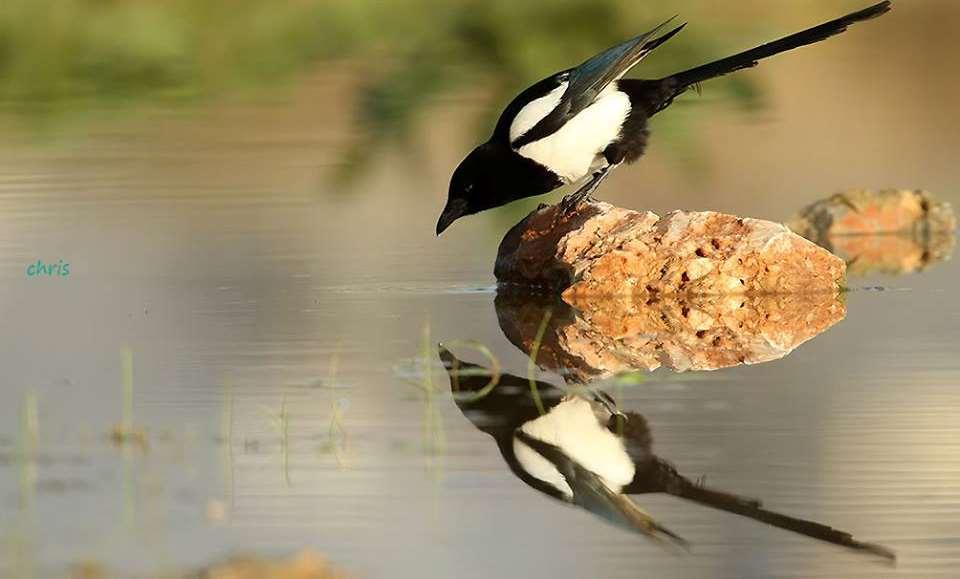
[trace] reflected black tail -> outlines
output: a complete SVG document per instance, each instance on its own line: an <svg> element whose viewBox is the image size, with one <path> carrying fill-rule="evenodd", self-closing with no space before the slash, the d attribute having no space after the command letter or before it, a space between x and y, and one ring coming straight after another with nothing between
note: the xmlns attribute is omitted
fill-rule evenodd
<svg viewBox="0 0 960 579"><path fill-rule="evenodd" d="M875 18L891 10L891 2L888 0L865 9L738 54L673 75L662 80L672 87L676 96L690 87L704 81L757 65L761 60L789 50L816 43L846 31L851 24Z"/></svg>
<svg viewBox="0 0 960 579"><path fill-rule="evenodd" d="M895 554L887 548L877 544L862 542L856 539L849 533L815 522L792 517L765 509L760 501L708 488L702 484L693 482L679 474L673 466L660 459L655 459L645 477L653 483L647 487L628 487L624 492L649 492L655 490L688 500L716 509L732 513L783 529L826 542L874 554L895 561Z"/></svg>

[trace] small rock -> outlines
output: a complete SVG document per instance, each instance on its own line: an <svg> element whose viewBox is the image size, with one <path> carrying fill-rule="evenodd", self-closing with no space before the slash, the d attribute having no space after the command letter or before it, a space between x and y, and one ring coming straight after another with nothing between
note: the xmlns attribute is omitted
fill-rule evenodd
<svg viewBox="0 0 960 579"><path fill-rule="evenodd" d="M308 549L285 561L273 561L247 556L236 556L225 562L205 570L197 576L203 579L344 579L346 576L332 566L320 555Z"/></svg>
<svg viewBox="0 0 960 579"><path fill-rule="evenodd" d="M808 239L817 242L831 235L850 235L906 233L922 236L937 233L953 233L957 226L957 221L951 205L937 200L928 192L917 190L888 190L880 191L854 190L837 194L808 206L788 222L789 228Z"/></svg>
<svg viewBox="0 0 960 579"><path fill-rule="evenodd" d="M498 282L538 287L564 296L568 302L576 296L699 295L759 294L806 292L836 292L845 275L845 262L780 224L712 212L673 212L662 218L650 212L637 212L594 201L583 201L572 207L548 206L536 210L507 233L500 246L495 271Z"/></svg>
<svg viewBox="0 0 960 579"><path fill-rule="evenodd" d="M957 225L956 217L950 204L936 200L931 194L923 191L893 190L876 192L858 190L838 194L810 205L789 221L788 225L797 233L841 257L847 262L849 276L862 276L880 274L902 275L924 270L933 264L951 259L955 242L954 231Z"/></svg>

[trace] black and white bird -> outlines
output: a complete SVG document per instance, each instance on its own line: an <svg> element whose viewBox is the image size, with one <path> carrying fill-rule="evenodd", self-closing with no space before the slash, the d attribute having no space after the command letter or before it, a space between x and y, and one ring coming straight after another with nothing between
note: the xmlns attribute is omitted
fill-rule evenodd
<svg viewBox="0 0 960 579"><path fill-rule="evenodd" d="M653 438L646 419L638 413L619 410L614 399L602 391L574 393L545 382L497 372L462 361L441 345L439 355L449 374L452 393L460 410L480 430L491 436L512 473L529 486L553 498L579 507L617 526L654 539L667 539L685 546L685 541L658 522L632 499L633 494L664 493L698 504L728 512L819 540L894 560L894 553L884 546L859 541L850 534L816 522L792 517L763 508L760 501L713 489L683 476L669 463L655 454L652 447Z"/></svg>
<svg viewBox="0 0 960 579"><path fill-rule="evenodd" d="M670 20L648 32L598 54L576 67L551 75L523 91L504 110L489 140L472 151L458 166L451 180L447 202L435 229L439 235L461 217L504 205L515 200L544 194L570 183L584 182L569 200L577 200L590 195L615 167L638 160L645 151L649 135L647 125L650 118L670 105L677 96L707 80L757 65L760 60L803 46L816 43L843 32L852 24L880 16L891 9L891 1L885 1L868 8L741 53L656 80L623 79L624 75L654 50L685 28L683 24L659 36Z"/></svg>

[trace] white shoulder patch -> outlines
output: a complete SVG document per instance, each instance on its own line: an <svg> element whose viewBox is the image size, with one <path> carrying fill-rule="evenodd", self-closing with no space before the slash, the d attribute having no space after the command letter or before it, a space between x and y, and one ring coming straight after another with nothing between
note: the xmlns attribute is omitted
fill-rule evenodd
<svg viewBox="0 0 960 579"><path fill-rule="evenodd" d="M631 111L629 96L618 90L618 84L614 81L601 93L593 103L572 118L556 132L544 138L522 146L517 152L549 169L566 182L576 182L606 162L601 156L608 145L620 138L621 130ZM541 118L555 108L556 102L550 105L548 99L556 98L558 103L561 93L553 93L528 104L521 113L531 108L523 120L523 125L519 124L520 114L514 124L519 130L529 122L531 127ZM511 139L513 139L513 127L511 127Z"/></svg>
<svg viewBox="0 0 960 579"><path fill-rule="evenodd" d="M555 89L546 95L538 99L532 101L522 108L516 116L510 126L510 141L513 142L535 126L541 120L556 108L568 86L568 82L563 82Z"/></svg>
<svg viewBox="0 0 960 579"><path fill-rule="evenodd" d="M560 492L568 500L573 498L574 493L563 475L551 462L519 440L514 437L513 444L513 450L518 462L528 474L539 480L549 484Z"/></svg>
<svg viewBox="0 0 960 579"><path fill-rule="evenodd" d="M574 397L559 404L546 414L521 426L522 431L533 438L558 447L568 456L585 468L600 476L613 491L617 492L632 481L636 468L621 440L603 425L595 414L591 402L581 397ZM551 463L515 439L514 447L518 460L531 475L556 487L566 494L570 492L565 480Z"/></svg>

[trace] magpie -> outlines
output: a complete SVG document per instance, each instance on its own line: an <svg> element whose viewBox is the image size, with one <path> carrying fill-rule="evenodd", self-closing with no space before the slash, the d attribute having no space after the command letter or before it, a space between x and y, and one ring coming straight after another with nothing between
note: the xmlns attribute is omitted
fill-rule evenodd
<svg viewBox="0 0 960 579"><path fill-rule="evenodd" d="M849 533L815 522L793 517L766 509L758 500L707 487L703 479L694 481L680 474L674 466L653 452L653 435L646 419L639 413L619 409L614 398L601 390L567 390L546 382L499 372L460 360L449 350L440 344L439 355L448 372L455 402L465 416L479 429L492 437L511 472L529 486L553 498L579 507L621 528L655 539L666 539L686 548L687 542L658 522L633 501L631 495L664 493L704 506L724 511L818 540L894 560L896 555L884 546L857 540Z"/></svg>
<svg viewBox="0 0 960 579"><path fill-rule="evenodd" d="M673 19L668 20L650 31L600 53L576 67L556 73L523 90L503 111L489 140L472 151L454 171L449 188L448 199L436 226L438 236L459 218L504 205L523 198L545 194L569 183L584 183L567 201L574 202L590 196L612 170L622 164L635 162L643 155L648 143L648 119L671 105L676 97L708 80L757 65L760 60L803 46L819 42L845 31L849 25L880 16L892 8L888 0L837 19L735 55L656 80L624 79L624 75L654 50L686 27L686 23L658 36Z"/></svg>

